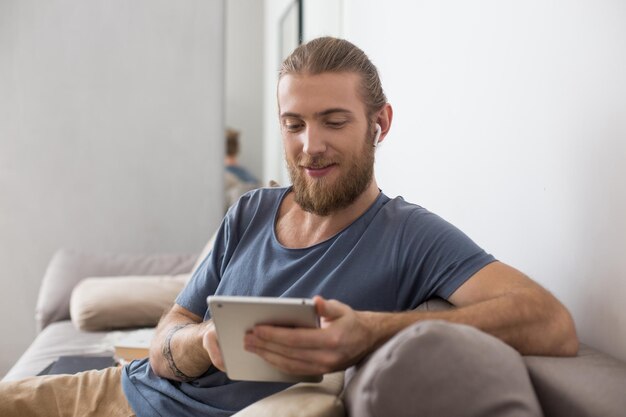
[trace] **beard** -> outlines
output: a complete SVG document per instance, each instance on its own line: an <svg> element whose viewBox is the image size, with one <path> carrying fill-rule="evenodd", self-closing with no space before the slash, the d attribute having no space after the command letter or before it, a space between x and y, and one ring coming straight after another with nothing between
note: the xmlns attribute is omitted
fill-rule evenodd
<svg viewBox="0 0 626 417"><path fill-rule="evenodd" d="M287 166L292 184L295 202L304 210L320 216L327 216L333 212L347 207L351 204L364 192L371 182L373 175L374 155L375 149L364 140L361 152L347 160L337 161L322 157L309 157L301 155L294 161L287 160ZM338 162L342 172L340 176L333 181L329 181L326 177L316 178L309 177L301 167L321 168Z"/></svg>

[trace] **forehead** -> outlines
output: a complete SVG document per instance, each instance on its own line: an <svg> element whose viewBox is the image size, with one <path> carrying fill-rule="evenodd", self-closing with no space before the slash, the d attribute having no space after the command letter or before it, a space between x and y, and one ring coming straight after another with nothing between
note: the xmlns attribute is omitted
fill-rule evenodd
<svg viewBox="0 0 626 417"><path fill-rule="evenodd" d="M355 73L341 72L343 73L301 74L289 74L282 77L279 81L277 95L280 114L287 112L305 115L322 111L331 108L343 108L358 114L365 112L365 106L359 93L360 77Z"/></svg>

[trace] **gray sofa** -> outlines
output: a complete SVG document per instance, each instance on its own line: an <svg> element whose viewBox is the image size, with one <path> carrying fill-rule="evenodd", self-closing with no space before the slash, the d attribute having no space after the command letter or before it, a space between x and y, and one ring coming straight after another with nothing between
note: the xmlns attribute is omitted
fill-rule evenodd
<svg viewBox="0 0 626 417"><path fill-rule="evenodd" d="M61 355L104 355L113 353L113 340L126 330L113 329L135 324L143 326L155 324L160 311L167 307L161 299L156 301L131 299L125 301L133 305L142 304L140 308L133 310L112 302L114 297L125 297L138 291L127 286L134 285L144 289L154 286L168 289L170 296L186 281L178 278L188 276L198 261L198 256L161 255L135 256L84 253L76 251L60 250L52 259L42 282L36 310L36 318L39 334L3 380L15 380L35 375ZM265 399L238 413L237 417L290 416L381 416L394 417L414 415L414 403L419 396L411 395L411 389L399 389L413 386L411 367L417 362L406 341L412 336L406 334L393 339L361 365L347 373L345 380L342 372L326 376L321 384L298 384L280 393ZM523 362L527 368L531 383L544 415L550 417L575 417L579 416L608 417L626 416L626 364L582 344L578 357L571 358L524 357ZM120 284L119 289L105 290L98 286L99 299L108 300L107 307L118 306L99 316L109 317L110 329L96 327L98 331L85 331L90 320L81 320L70 315L70 300L73 290L88 277L107 277L106 283ZM450 308L440 299L423 304L422 309ZM78 310L72 297L72 311L76 316L85 313ZM402 353L391 356L390 351ZM118 322L130 318L131 322ZM203 252L210 249L210 242ZM149 289L143 294L151 294Z"/></svg>

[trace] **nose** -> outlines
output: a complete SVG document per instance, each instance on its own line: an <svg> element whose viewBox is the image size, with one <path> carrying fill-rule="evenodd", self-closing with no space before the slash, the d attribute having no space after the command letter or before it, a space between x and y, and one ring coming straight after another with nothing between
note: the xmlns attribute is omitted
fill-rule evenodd
<svg viewBox="0 0 626 417"><path fill-rule="evenodd" d="M308 155L314 155L323 154L326 150L326 143L322 132L314 126L309 124L303 132L302 136L303 146L303 152Z"/></svg>

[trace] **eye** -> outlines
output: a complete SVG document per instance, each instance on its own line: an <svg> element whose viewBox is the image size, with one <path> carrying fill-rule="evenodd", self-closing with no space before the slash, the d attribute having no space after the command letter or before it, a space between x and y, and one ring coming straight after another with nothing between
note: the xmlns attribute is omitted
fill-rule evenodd
<svg viewBox="0 0 626 417"><path fill-rule="evenodd" d="M292 132L296 132L300 130L303 126L302 124L285 124L284 127L287 131Z"/></svg>
<svg viewBox="0 0 626 417"><path fill-rule="evenodd" d="M301 121L288 119L287 120L283 120L282 127L289 132L296 132L303 128L304 124Z"/></svg>
<svg viewBox="0 0 626 417"><path fill-rule="evenodd" d="M326 121L325 125L331 128L338 129L344 127L347 122L344 120L338 120L336 121L332 120L330 121Z"/></svg>

